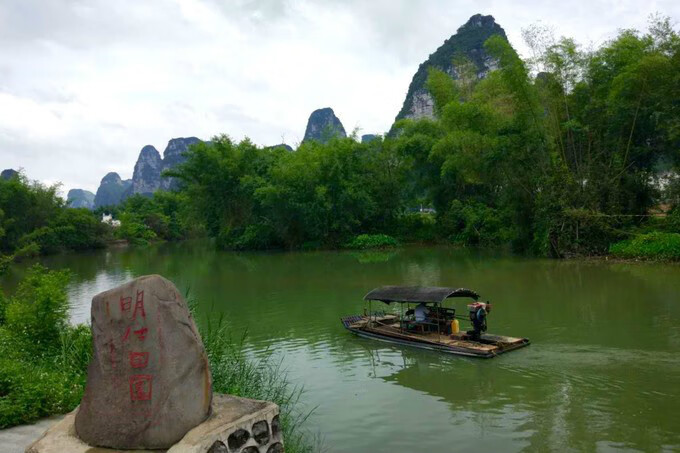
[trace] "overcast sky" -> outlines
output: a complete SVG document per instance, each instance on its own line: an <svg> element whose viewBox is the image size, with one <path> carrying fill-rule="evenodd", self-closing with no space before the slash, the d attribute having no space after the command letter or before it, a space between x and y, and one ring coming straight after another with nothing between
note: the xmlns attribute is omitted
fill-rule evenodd
<svg viewBox="0 0 680 453"><path fill-rule="evenodd" d="M358 127L361 133L382 133L389 128L402 103L411 78L419 64L474 13L491 14L505 30L512 44L522 52L521 28L538 22L554 28L556 34L570 36L585 44L599 44L614 36L620 28L645 28L649 14L657 12L671 17L675 24L680 18L680 1L580 0L565 1L405 0L320 0L316 1L272 0L0 0L0 168L23 168L28 177L48 183L63 182L63 193L74 187L95 191L103 175L112 170L129 179L141 147L151 143L162 153L170 137L193 136L205 139L222 132L239 140L246 136L262 146L285 142L294 146L302 139L309 114L316 108L331 106L349 132Z"/></svg>

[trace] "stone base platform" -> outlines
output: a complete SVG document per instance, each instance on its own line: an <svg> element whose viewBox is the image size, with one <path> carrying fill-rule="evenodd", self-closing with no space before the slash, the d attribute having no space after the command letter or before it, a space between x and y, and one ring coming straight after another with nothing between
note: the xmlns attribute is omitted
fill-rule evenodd
<svg viewBox="0 0 680 453"><path fill-rule="evenodd" d="M168 450L125 450L126 453L164 452L171 453L280 453L284 451L282 434L280 428L278 406L274 403L243 398L228 395L214 394L213 399L212 413L208 419L188 432L180 441ZM75 410L51 427L37 440L26 449L26 453L112 453L122 451L112 449L91 447L80 440L75 433Z"/></svg>

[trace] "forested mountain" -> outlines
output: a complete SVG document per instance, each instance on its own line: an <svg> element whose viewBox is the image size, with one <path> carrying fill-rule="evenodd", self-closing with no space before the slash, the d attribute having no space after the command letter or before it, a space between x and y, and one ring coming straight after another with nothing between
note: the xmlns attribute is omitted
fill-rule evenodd
<svg viewBox="0 0 680 453"><path fill-rule="evenodd" d="M114 172L110 172L102 179L99 187L95 195L94 203L94 207L114 205L118 204L122 200L124 195L131 186L132 184L132 180L122 180L118 174Z"/></svg>
<svg viewBox="0 0 680 453"><path fill-rule="evenodd" d="M89 191L80 189L71 189L67 195L67 202L68 206L75 208L79 208L94 209L94 204L95 194Z"/></svg>
<svg viewBox="0 0 680 453"><path fill-rule="evenodd" d="M416 119L426 117L431 118L434 114L434 103L426 84L429 68L435 68L440 69L456 80L460 79L467 80L471 83L476 79L481 79L498 66L497 60L488 53L484 46L488 38L495 35L507 39L504 29L495 22L494 16L475 14L463 25L420 65L411 82L401 110L396 117L396 121L405 118Z"/></svg>
<svg viewBox="0 0 680 453"><path fill-rule="evenodd" d="M347 137L346 132L341 122L334 113L333 109L328 107L313 111L309 118L303 140L303 143L313 140L324 144L334 137Z"/></svg>

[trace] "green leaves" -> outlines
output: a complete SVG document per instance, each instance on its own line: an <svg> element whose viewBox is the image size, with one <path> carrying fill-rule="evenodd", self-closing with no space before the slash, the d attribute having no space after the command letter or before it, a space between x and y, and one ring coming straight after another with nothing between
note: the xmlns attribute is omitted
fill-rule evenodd
<svg viewBox="0 0 680 453"><path fill-rule="evenodd" d="M345 248L354 249L374 249L393 248L398 246L399 244L397 240L391 236L384 234L362 234L357 236L347 243L345 244Z"/></svg>
<svg viewBox="0 0 680 453"><path fill-rule="evenodd" d="M428 76L426 86L434 100L435 106L435 112L440 116L443 107L450 103L459 99L460 94L453 79L443 71L434 67L430 67L428 70Z"/></svg>
<svg viewBox="0 0 680 453"><path fill-rule="evenodd" d="M632 239L619 242L612 244L609 250L614 256L625 258L656 259L673 260L680 260L680 234L655 232L636 236Z"/></svg>
<svg viewBox="0 0 680 453"><path fill-rule="evenodd" d="M391 227L401 207L401 196L404 159L389 145L384 146L381 140L375 140L369 144L361 144L350 138L335 138L324 144L312 141L303 144L294 152L273 148L257 148L248 141L235 144L225 136L217 138L212 144L204 144L190 152L187 161L174 173L185 182L185 190L197 219L206 225L209 234L217 238L219 247L230 249L260 249L278 247L297 248L309 243L316 243L326 246L339 246L356 233L366 229Z"/></svg>

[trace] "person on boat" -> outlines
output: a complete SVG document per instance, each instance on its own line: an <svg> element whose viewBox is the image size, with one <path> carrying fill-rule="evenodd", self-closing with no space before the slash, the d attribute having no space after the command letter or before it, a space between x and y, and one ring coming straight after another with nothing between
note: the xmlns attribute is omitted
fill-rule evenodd
<svg viewBox="0 0 680 453"><path fill-rule="evenodd" d="M414 313L415 313L415 321L418 322L425 322L429 313L429 311L425 303L421 303L416 306Z"/></svg>
<svg viewBox="0 0 680 453"><path fill-rule="evenodd" d="M467 332L471 337L472 341L480 341L482 333L487 330L486 318L488 310L487 309L487 305L482 303L476 303L468 306L470 310L470 319L473 326L473 330Z"/></svg>

